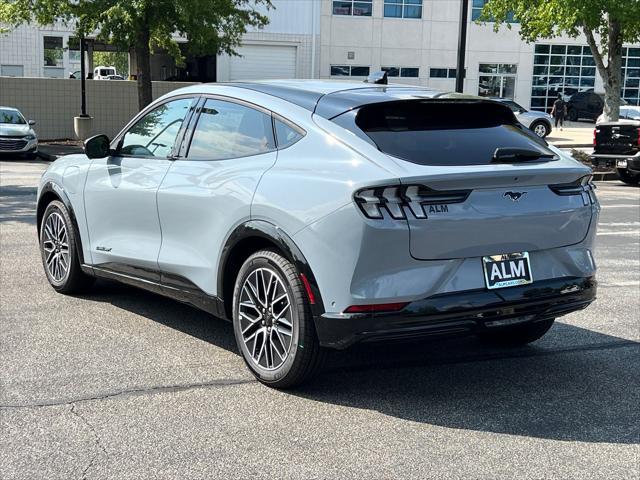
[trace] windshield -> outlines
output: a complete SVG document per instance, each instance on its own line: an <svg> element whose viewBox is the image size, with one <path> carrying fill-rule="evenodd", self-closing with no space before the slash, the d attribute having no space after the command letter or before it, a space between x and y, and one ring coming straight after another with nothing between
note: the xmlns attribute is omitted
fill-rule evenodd
<svg viewBox="0 0 640 480"><path fill-rule="evenodd" d="M0 109L0 123L8 124L21 125L27 124L25 120L19 112L14 110L10 110Z"/></svg>

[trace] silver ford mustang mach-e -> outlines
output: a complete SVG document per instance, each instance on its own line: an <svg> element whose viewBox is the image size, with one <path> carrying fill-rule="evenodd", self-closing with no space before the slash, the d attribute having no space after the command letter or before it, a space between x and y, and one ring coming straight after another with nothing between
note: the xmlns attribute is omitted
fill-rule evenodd
<svg viewBox="0 0 640 480"><path fill-rule="evenodd" d="M54 162L42 177L38 193L37 222L44 268L52 287L65 294L89 287L96 276L114 279L186 302L232 322L239 349L251 372L265 384L283 388L303 382L320 366L325 348L344 348L356 342L386 340L420 336L471 333L494 343L523 344L539 339L559 316L587 307L596 297L595 265L592 253L599 210L588 169L520 125L507 105L485 99L438 92L426 88L323 81L272 81L190 86L163 96L135 117L112 141L102 134L87 140L84 154L64 157Z"/></svg>

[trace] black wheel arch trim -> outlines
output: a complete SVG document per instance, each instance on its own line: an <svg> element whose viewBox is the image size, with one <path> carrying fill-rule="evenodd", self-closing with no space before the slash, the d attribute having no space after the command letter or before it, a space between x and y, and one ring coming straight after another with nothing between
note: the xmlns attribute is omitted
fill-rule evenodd
<svg viewBox="0 0 640 480"><path fill-rule="evenodd" d="M84 265L84 256L82 246L80 233L78 224L74 209L68 196L63 187L52 181L47 181L40 190L39 196L37 200L36 213L36 221L38 240L40 240L40 234L42 219L46 206L50 202L44 203L44 199L50 195L47 194L52 194L60 201L64 204L69 214L71 220L74 233L76 250L78 254L78 258L81 265Z"/></svg>
<svg viewBox="0 0 640 480"><path fill-rule="evenodd" d="M218 295L224 303L224 277L227 264L234 249L244 240L252 238L262 238L276 245L286 258L293 263L299 273L304 275L308 281L315 301L310 304L313 316L317 318L325 312L321 293L311 267L300 249L289 235L276 225L264 220L249 220L235 228L228 237L222 250L219 261L217 282L218 288Z"/></svg>

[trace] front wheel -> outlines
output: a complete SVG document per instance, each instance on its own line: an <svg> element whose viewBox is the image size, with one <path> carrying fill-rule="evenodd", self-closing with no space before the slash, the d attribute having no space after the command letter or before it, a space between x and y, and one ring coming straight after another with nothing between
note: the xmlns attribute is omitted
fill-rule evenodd
<svg viewBox="0 0 640 480"><path fill-rule="evenodd" d="M616 169L617 174L620 180L625 183L631 185L638 185L640 182L640 174L631 174L628 170L624 169Z"/></svg>
<svg viewBox="0 0 640 480"><path fill-rule="evenodd" d="M76 236L68 210L62 202L56 200L48 204L43 215L40 231L40 246L42 261L47 278L52 287L60 293L68 294L77 293L91 286L95 280L82 272L77 247Z"/></svg>
<svg viewBox="0 0 640 480"><path fill-rule="evenodd" d="M305 290L295 266L285 258L274 251L264 250L251 255L242 266L236 279L233 298L233 325L237 344L247 365L256 378L266 385L278 388L286 388L300 384L312 376L320 367L324 353L318 342L313 318Z"/></svg>
<svg viewBox="0 0 640 480"><path fill-rule="evenodd" d="M536 322L510 326L489 328L485 329L478 333L478 337L484 342L494 344L505 346L518 346L527 344L535 341L539 339L547 333L554 323L555 319L549 319Z"/></svg>
<svg viewBox="0 0 640 480"><path fill-rule="evenodd" d="M543 122L536 122L530 126L531 129L538 137L543 138L550 134L550 126Z"/></svg>

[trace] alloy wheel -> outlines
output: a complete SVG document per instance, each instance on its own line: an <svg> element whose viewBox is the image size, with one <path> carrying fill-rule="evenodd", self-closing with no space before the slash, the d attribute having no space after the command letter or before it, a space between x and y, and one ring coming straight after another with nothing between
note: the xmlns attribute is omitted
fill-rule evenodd
<svg viewBox="0 0 640 480"><path fill-rule="evenodd" d="M542 124L537 124L534 128L534 133L538 136L542 138L547 134L547 130L545 126Z"/></svg>
<svg viewBox="0 0 640 480"><path fill-rule="evenodd" d="M239 310L239 318L242 340L251 360L254 365L267 370L274 370L280 367L286 360L290 353L293 337L293 321L291 300L288 292L279 274L269 268L258 268L250 273L243 283L240 295Z"/></svg>
<svg viewBox="0 0 640 480"><path fill-rule="evenodd" d="M70 265L69 239L66 225L63 218L58 212L54 211L48 216L44 225L44 238L42 244L45 256L45 264L48 272L52 279L57 282L61 282L68 274Z"/></svg>

